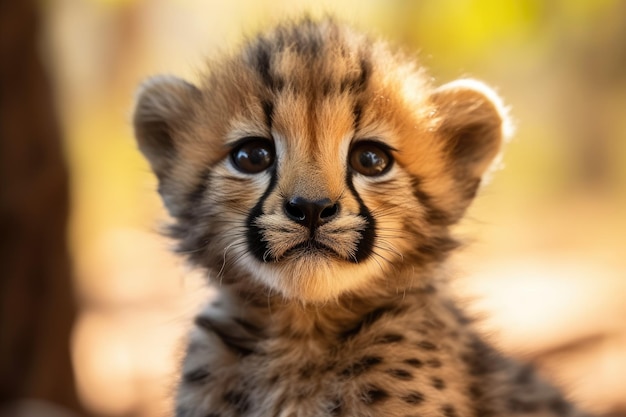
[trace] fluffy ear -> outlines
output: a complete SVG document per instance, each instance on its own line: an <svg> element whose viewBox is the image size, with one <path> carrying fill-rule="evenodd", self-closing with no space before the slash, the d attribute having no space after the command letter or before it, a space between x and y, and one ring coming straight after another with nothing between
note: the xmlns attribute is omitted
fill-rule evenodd
<svg viewBox="0 0 626 417"><path fill-rule="evenodd" d="M457 176L461 178L480 178L485 172L499 152L503 141L510 133L510 124L507 117L505 108L496 93L483 83L473 80L458 80L442 86L435 91L431 98L436 107L437 131L438 135L445 140L444 149Z"/></svg>
<svg viewBox="0 0 626 417"><path fill-rule="evenodd" d="M153 171L161 181L166 174L175 158L177 153L176 135L189 121L193 107L193 103L199 98L200 92L195 86L181 79L171 76L157 76L144 81L138 91L133 120L135 134L140 150L149 161Z"/></svg>
<svg viewBox="0 0 626 417"><path fill-rule="evenodd" d="M445 171L451 175L451 183L445 187L447 191L438 197L441 203L449 213L451 224L459 220L474 197L485 173L499 153L502 143L512 132L506 110L497 94L484 84L474 80L458 80L437 88L430 98L434 108L433 117L434 125L432 129L441 145L444 155Z"/></svg>

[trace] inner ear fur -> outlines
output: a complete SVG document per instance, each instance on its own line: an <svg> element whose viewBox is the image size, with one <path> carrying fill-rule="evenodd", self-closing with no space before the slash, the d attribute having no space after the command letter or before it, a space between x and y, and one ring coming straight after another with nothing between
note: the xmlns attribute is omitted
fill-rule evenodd
<svg viewBox="0 0 626 417"><path fill-rule="evenodd" d="M179 78L172 76L156 76L143 82L138 91L133 118L135 136L140 150L148 160L155 174L161 179L166 174L177 154L176 135L189 121L194 102L200 97L200 90L193 85Z"/></svg>
<svg viewBox="0 0 626 417"><path fill-rule="evenodd" d="M439 137L444 141L443 146L444 151L457 177L468 179L480 179L499 152L503 141L510 133L510 127L505 108L501 100L494 91L484 84L476 80L464 79L446 84L436 89L431 98L435 108L436 125L435 129Z"/></svg>

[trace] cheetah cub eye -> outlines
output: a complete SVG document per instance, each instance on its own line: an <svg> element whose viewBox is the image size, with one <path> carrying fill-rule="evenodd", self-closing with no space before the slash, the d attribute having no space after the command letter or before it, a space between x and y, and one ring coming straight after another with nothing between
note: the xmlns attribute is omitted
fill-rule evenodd
<svg viewBox="0 0 626 417"><path fill-rule="evenodd" d="M230 155L234 166L243 173L254 174L261 172L271 167L274 162L275 152L273 145L270 141L264 138L251 137L243 139L242 143L236 146Z"/></svg>
<svg viewBox="0 0 626 417"><path fill-rule="evenodd" d="M238 52L215 61L198 86L168 75L147 80L139 91L133 121L138 144L159 179L159 191L175 223L170 233L179 243L179 250L195 264L208 270L221 285L237 285L306 302L326 302L345 294L395 285L419 285L416 276L437 266L457 246L448 229L459 220L473 198L505 135L507 123L500 99L488 87L474 80L461 80L435 88L422 70L403 55L395 55L384 45L338 25L321 23L307 32L287 26L253 39Z"/></svg>

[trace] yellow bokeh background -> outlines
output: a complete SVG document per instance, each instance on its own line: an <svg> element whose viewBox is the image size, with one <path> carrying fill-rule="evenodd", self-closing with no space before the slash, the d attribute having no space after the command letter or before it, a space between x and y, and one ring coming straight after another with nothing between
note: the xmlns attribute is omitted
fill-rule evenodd
<svg viewBox="0 0 626 417"><path fill-rule="evenodd" d="M208 294L200 278L167 251L171 244L157 233L167 218L156 195L156 182L134 144L130 123L135 87L147 76L169 72L197 82L208 56L238 46L245 38L285 17L332 14L412 52L439 84L468 75L492 83L510 107L518 131L505 150L502 168L482 192L457 233L471 242L454 260L459 294L473 299L471 310L484 317L482 325L495 342L510 354L531 359L565 385L571 396L599 413L626 413L626 154L626 3L619 0L452 0L272 1L58 0L41 4L46 23L40 48L52 77L63 127L72 188L71 244L81 311L71 344L80 397L94 414L110 416L161 416L168 409L180 344L190 317Z"/></svg>

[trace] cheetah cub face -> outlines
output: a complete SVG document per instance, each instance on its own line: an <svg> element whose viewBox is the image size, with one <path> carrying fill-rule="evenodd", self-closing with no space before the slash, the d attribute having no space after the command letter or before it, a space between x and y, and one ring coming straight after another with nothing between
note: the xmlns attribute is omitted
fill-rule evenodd
<svg viewBox="0 0 626 417"><path fill-rule="evenodd" d="M159 191L175 223L170 233L179 241L179 249L194 263L207 269L221 285L237 285L303 302L325 302L348 293L406 288L421 272L437 266L456 245L447 228L458 221L475 194L483 174L498 152L506 127L502 105L494 93L479 82L463 79L435 89L420 68L401 54L333 22L286 24L247 43L241 50L210 63L209 70L198 87L174 77L156 77L145 82L139 93L133 122L139 146L159 179Z"/></svg>

